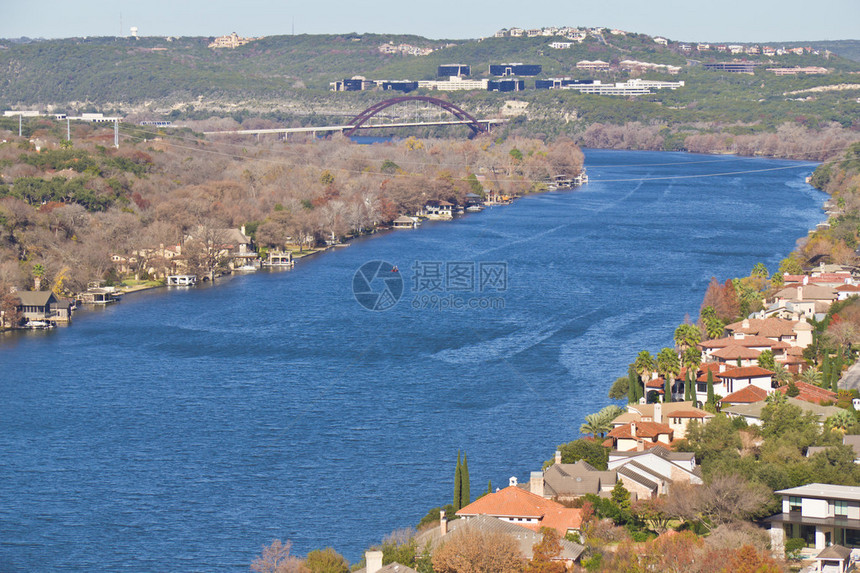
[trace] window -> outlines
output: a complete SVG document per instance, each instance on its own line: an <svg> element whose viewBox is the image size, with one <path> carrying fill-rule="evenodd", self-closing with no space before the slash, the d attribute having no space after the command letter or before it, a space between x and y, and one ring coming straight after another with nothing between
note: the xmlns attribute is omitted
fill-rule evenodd
<svg viewBox="0 0 860 573"><path fill-rule="evenodd" d="M848 502L844 500L836 500L832 503L834 503L834 515L837 517L848 517Z"/></svg>
<svg viewBox="0 0 860 573"><path fill-rule="evenodd" d="M795 496L789 496L789 511L793 512L794 511L801 511L802 505L802 498Z"/></svg>

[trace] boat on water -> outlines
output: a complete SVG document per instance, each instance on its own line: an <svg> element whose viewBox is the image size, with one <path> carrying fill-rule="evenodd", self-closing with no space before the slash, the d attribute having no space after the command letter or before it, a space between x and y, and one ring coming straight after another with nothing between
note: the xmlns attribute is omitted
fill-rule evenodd
<svg viewBox="0 0 860 573"><path fill-rule="evenodd" d="M260 269L256 266L252 264L247 264L235 268L234 271L239 272L255 272Z"/></svg>
<svg viewBox="0 0 860 573"><path fill-rule="evenodd" d="M484 207L480 205L471 205L464 209L468 212L478 212L483 211Z"/></svg>
<svg viewBox="0 0 860 573"><path fill-rule="evenodd" d="M34 330L41 330L54 328L56 325L53 323L48 321L34 320L29 320L25 325L26 328Z"/></svg>
<svg viewBox="0 0 860 573"><path fill-rule="evenodd" d="M167 278L167 286L192 286L196 285L197 281L197 275L169 275Z"/></svg>

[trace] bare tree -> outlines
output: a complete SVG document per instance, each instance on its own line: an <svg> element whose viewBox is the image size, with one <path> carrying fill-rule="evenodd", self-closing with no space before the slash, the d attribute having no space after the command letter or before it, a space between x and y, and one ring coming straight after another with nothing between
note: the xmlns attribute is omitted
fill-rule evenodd
<svg viewBox="0 0 860 573"><path fill-rule="evenodd" d="M438 573L523 573L526 561L520 553L517 542L511 537L501 533L490 533L466 526L462 531L443 544L433 555L432 562L434 570Z"/></svg>
<svg viewBox="0 0 860 573"><path fill-rule="evenodd" d="M283 543L279 540L274 540L269 546L263 546L262 554L251 563L250 569L255 572L260 573L306 573L307 571L299 558L290 555L291 545L290 541Z"/></svg>

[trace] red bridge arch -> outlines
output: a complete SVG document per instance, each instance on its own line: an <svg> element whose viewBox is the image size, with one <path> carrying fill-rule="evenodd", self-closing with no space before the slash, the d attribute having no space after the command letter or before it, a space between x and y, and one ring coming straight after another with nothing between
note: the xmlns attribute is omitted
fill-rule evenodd
<svg viewBox="0 0 860 573"><path fill-rule="evenodd" d="M488 126L481 123L470 114L452 103L437 98L426 96L403 96L385 100L374 105L368 108L347 123L351 126L342 133L347 136L352 136L355 132L361 128L364 123L384 109L397 104L410 101L421 101L430 103L450 112L458 119L468 123L464 123L473 131L473 136L482 133L488 132Z"/></svg>

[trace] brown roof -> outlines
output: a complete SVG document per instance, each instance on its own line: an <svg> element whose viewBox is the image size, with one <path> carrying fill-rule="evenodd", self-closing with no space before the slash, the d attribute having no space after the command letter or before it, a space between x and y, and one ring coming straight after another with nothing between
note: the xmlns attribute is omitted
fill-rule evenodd
<svg viewBox="0 0 860 573"><path fill-rule="evenodd" d="M757 350L738 345L732 345L715 351L710 355L727 360L744 359L750 359L757 358L761 352Z"/></svg>
<svg viewBox="0 0 860 573"><path fill-rule="evenodd" d="M765 319L749 319L730 324L725 327L729 332L738 332L770 338L779 338L783 336L790 336L794 335L794 326L797 322L778 318L769 318ZM748 326L744 326L745 321Z"/></svg>
<svg viewBox="0 0 860 573"><path fill-rule="evenodd" d="M667 424L652 422L641 421L636 423L636 436L634 437L631 432L631 427L632 423L616 427L606 436L618 439L655 438L662 434L666 434L671 438L674 432Z"/></svg>
<svg viewBox="0 0 860 573"><path fill-rule="evenodd" d="M795 384L800 392L796 398L800 400L817 404L823 401L835 402L839 396L830 390L811 384L801 381L796 381ZM788 389L788 384L777 389L785 395Z"/></svg>
<svg viewBox="0 0 860 573"><path fill-rule="evenodd" d="M731 346L756 347L767 347L775 349L785 349L790 347L791 345L783 341L778 341L762 336L746 335L742 338L728 337L706 341L699 344L703 348L725 348Z"/></svg>
<svg viewBox="0 0 860 573"><path fill-rule="evenodd" d="M516 486L510 486L499 491L483 496L455 513L459 516L467 516L486 515L496 517L518 517L538 519L540 523L518 525L537 531L542 527L551 527L558 530L563 536L570 529L579 529L582 521L581 510L566 507L558 502L546 499Z"/></svg>
<svg viewBox="0 0 860 573"><path fill-rule="evenodd" d="M764 400L767 396L767 392L759 387L753 385L749 385L724 397L719 401L722 403L732 403L736 404L743 403L752 403Z"/></svg>
<svg viewBox="0 0 860 573"><path fill-rule="evenodd" d="M50 301L56 302L56 298L52 291L18 291L12 294L14 298L16 296L20 299L23 306L46 306Z"/></svg>
<svg viewBox="0 0 860 573"><path fill-rule="evenodd" d="M756 366L750 366L746 367L736 367L731 369L727 369L725 372L715 375L720 378L728 378L735 379L740 378L759 377L772 376L775 372Z"/></svg>

